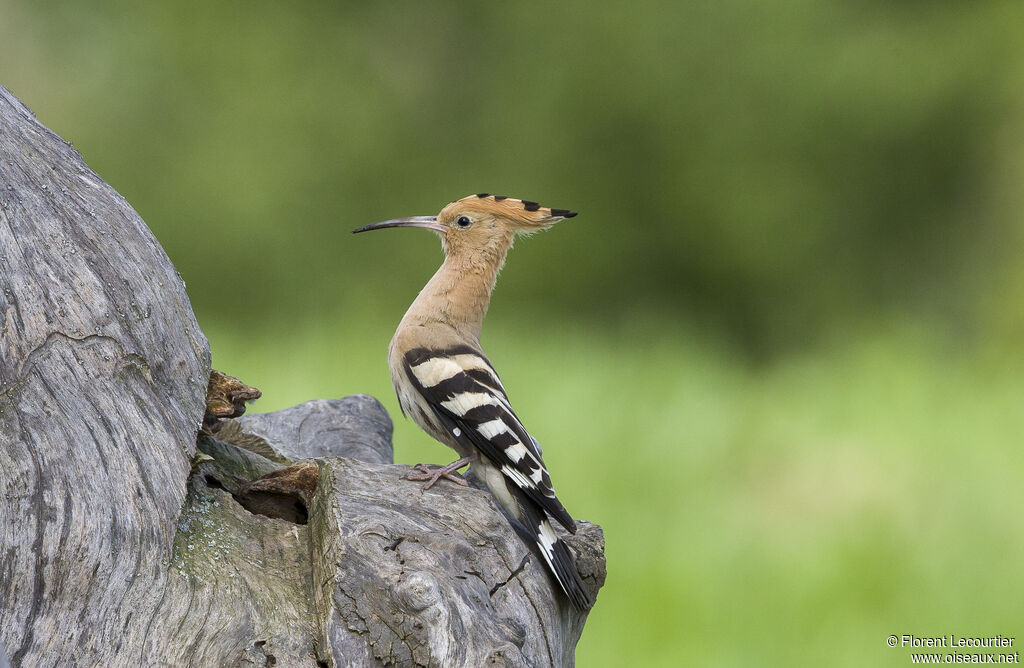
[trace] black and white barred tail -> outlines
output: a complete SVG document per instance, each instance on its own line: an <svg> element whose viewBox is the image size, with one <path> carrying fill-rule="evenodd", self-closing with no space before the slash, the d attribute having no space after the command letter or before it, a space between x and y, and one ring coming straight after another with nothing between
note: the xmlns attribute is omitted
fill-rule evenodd
<svg viewBox="0 0 1024 668"><path fill-rule="evenodd" d="M535 544L541 557L570 601L580 610L589 610L593 605L593 600L584 585L578 571L574 558L565 541L558 537L543 511L521 493L515 492L520 495L520 506L523 512L522 521L511 520L513 525L523 538Z"/></svg>

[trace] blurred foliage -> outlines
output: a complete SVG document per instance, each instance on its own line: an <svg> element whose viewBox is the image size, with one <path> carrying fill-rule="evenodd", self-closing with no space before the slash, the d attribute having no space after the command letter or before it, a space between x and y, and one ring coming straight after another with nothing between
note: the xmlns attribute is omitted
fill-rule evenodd
<svg viewBox="0 0 1024 668"><path fill-rule="evenodd" d="M943 325L992 324L1013 335L1024 327L1024 308L978 298L994 289L1024 297L1020 259L1024 62L1024 5L1016 1L963 3L791 2L658 3L645 0L596 10L592 3L308 3L301 6L267 2L85 3L3 1L0 31L0 71L6 84L55 129L73 140L93 166L138 207L186 278L200 314L216 309L241 319L304 318L312 311L357 312L371 299L387 299L388 312L407 300L437 262L436 241L410 232L372 240L347 237L348 230L375 219L435 212L452 199L477 191L498 192L582 211L580 218L517 252L503 287L508 299L606 323L649 309L709 323L757 354L797 348L849 320L915 310ZM402 269L403 281L381 281L380 263Z"/></svg>
<svg viewBox="0 0 1024 668"><path fill-rule="evenodd" d="M580 645L580 665L838 665L904 665L907 655L882 647L888 633L1016 634L1015 603L1003 593L1021 587L1020 403L1024 318L1024 5L1016 0L965 2L789 2L471 3L76 2L0 0L0 81L82 152L91 166L137 207L182 273L219 367L264 390L261 411L320 396L372 391L398 416L383 357L390 331L441 258L436 240L423 231L392 231L352 238L350 229L376 219L434 213L452 199L484 190L579 210L581 215L514 249L483 333L486 344L524 418L543 444L561 496L576 516L601 522L608 533L609 581ZM400 419L395 440L399 461L441 460L448 455Z"/></svg>

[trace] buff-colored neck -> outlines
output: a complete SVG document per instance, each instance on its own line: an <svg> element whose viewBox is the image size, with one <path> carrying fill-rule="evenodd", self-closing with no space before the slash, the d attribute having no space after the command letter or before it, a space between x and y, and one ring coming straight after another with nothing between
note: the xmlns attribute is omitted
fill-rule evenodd
<svg viewBox="0 0 1024 668"><path fill-rule="evenodd" d="M399 332L408 328L416 328L424 336L438 339L422 342L425 346L438 347L462 342L478 346L483 319L488 309L491 294L512 242L510 234L507 239L489 248L481 249L447 248L445 261L422 290L405 315L399 327Z"/></svg>

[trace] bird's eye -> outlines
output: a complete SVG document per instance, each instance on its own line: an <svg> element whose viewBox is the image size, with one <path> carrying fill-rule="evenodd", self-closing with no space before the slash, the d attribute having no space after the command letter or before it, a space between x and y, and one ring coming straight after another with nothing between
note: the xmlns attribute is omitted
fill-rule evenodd
<svg viewBox="0 0 1024 668"><path fill-rule="evenodd" d="M473 222L466 216L461 216L456 219L456 223L459 227L464 228L468 228Z"/></svg>

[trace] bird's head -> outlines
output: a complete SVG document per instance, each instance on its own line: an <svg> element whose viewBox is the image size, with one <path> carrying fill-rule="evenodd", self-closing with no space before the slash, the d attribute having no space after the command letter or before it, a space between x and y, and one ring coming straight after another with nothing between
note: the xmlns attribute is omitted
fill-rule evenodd
<svg viewBox="0 0 1024 668"><path fill-rule="evenodd" d="M462 198L447 205L435 216L420 216L387 220L371 224L355 229L354 233L391 227L418 227L432 230L440 234L446 254L451 255L466 252L499 252L503 255L518 234L531 234L548 228L560 220L577 216L575 211L542 207L535 202L482 193Z"/></svg>

